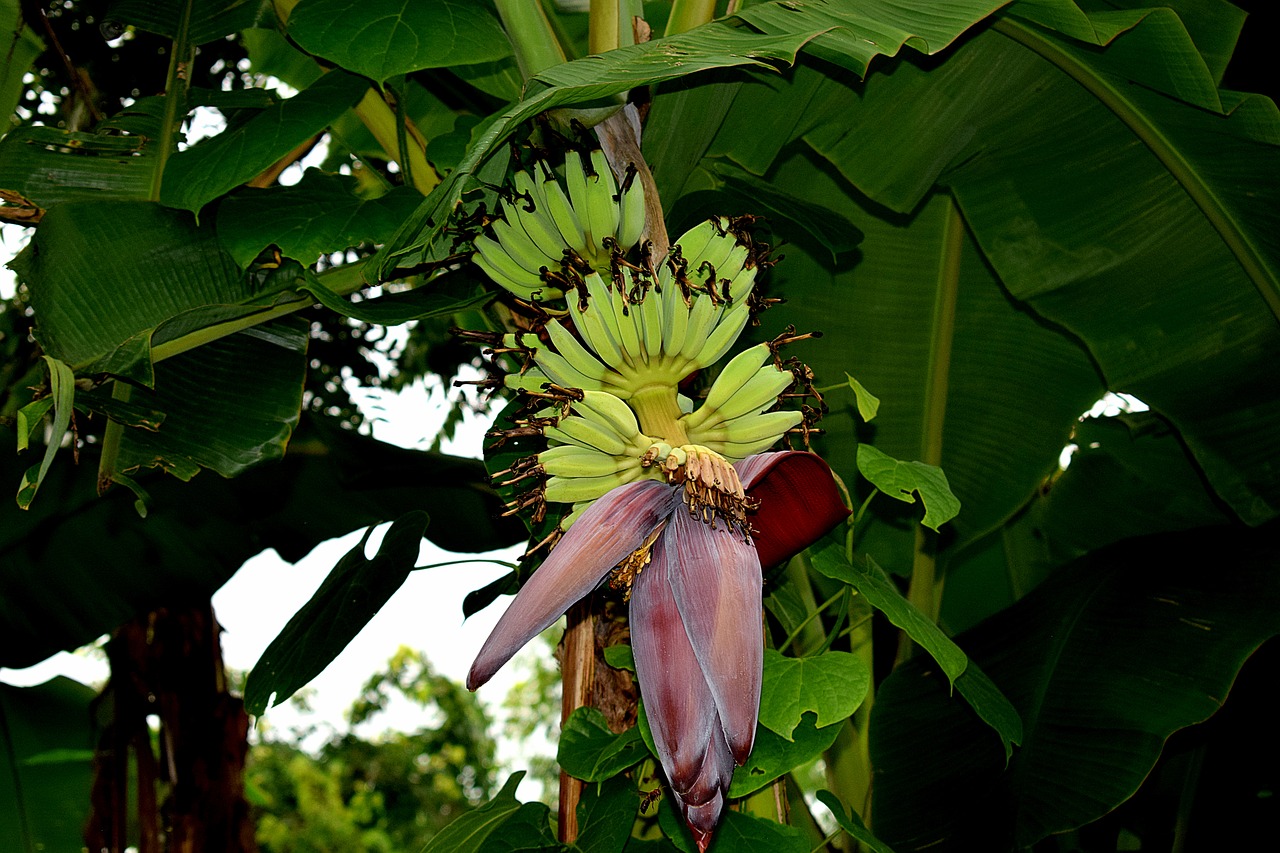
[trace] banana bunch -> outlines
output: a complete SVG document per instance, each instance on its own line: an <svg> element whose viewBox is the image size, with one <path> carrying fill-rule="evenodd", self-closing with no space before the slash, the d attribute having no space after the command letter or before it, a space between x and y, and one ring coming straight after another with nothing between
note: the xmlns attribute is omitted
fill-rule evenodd
<svg viewBox="0 0 1280 853"><path fill-rule="evenodd" d="M548 381L566 387L605 390L625 400L635 389L659 382L675 385L695 371L713 365L731 348L751 316L747 298L753 288L758 268L750 262L749 247L731 232L727 218L707 219L684 234L659 272L629 291L594 271L583 278L578 299L569 299L568 319L578 333L575 337L562 321L552 320L545 325L554 353L527 336L522 343L536 349L535 368L507 379L509 387L536 390Z"/></svg>
<svg viewBox="0 0 1280 853"><path fill-rule="evenodd" d="M730 360L713 383L703 404L681 420L691 440L735 460L769 449L786 432L802 423L803 417L799 411L765 411L776 403L779 395L794 383L794 375L772 361L773 351L766 342L746 349Z"/></svg>
<svg viewBox="0 0 1280 853"><path fill-rule="evenodd" d="M566 191L548 165L540 162L541 178L519 170L513 177L514 199L501 203L500 216L492 224L493 237L479 235L474 238L474 261L493 281L514 294L529 301L548 301L564 296L563 289L548 281L547 272L557 273L586 266L609 275L614 251L625 252L639 241L645 224L645 199L642 181L634 180L620 190L604 152L597 148L589 154L591 169L588 173L581 156L571 152L565 160Z"/></svg>

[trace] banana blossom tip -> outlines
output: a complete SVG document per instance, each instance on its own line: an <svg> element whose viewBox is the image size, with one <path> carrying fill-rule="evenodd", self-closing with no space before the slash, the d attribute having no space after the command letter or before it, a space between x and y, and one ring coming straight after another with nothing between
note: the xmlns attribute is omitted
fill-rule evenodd
<svg viewBox="0 0 1280 853"><path fill-rule="evenodd" d="M810 452L787 451L752 455L735 465L748 495L758 501L758 510L751 516L752 538L725 524L707 521L685 509L679 488L651 479L619 486L591 505L570 529L516 597L483 646L468 676L470 690L483 684L522 647L624 562L634 570L629 614L636 671L660 763L700 850L705 850L720 819L735 765L744 765L753 747L762 683L762 566L776 565L814 542L849 516L827 464Z"/></svg>

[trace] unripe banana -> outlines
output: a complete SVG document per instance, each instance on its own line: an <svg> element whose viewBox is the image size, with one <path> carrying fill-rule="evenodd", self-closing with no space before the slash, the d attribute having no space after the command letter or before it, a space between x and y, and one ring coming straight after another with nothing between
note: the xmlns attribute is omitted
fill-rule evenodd
<svg viewBox="0 0 1280 853"><path fill-rule="evenodd" d="M621 365L625 359L620 345L621 333L617 326L617 319L610 302L610 293L598 273L591 273L585 279L589 300L588 309L573 315L587 344L593 348L608 365Z"/></svg>
<svg viewBox="0 0 1280 853"><path fill-rule="evenodd" d="M583 401L573 403L573 408L583 416L600 424L623 436L633 437L640 434L639 424L633 411L623 400L607 392L595 391L584 391Z"/></svg>
<svg viewBox="0 0 1280 853"><path fill-rule="evenodd" d="M639 312L643 326L644 350L649 357L656 357L661 353L663 344L663 324L662 297L658 294L651 292L643 297L641 303L637 306L633 306L632 310Z"/></svg>
<svg viewBox="0 0 1280 853"><path fill-rule="evenodd" d="M613 489L638 479L641 473L638 468L630 468L613 474L596 477L577 477L565 478L553 477L548 480L545 487L545 500L553 502L570 503L593 500L603 496Z"/></svg>
<svg viewBox="0 0 1280 853"><path fill-rule="evenodd" d="M769 438L773 441L778 440L786 431L800 425L804 416L798 411L775 411L738 417L707 430L693 430L690 436L691 441L704 444L710 442L749 444Z"/></svg>
<svg viewBox="0 0 1280 853"><path fill-rule="evenodd" d="M512 289L509 285L514 284L519 290L512 290L521 296L546 287L539 274L527 270L505 251L503 246L496 241L484 235L478 235L472 240L477 252L472 259L500 285Z"/></svg>
<svg viewBox="0 0 1280 853"><path fill-rule="evenodd" d="M560 477L590 477L605 476L619 472L628 467L638 466L638 462L633 458L612 456L598 451L573 445L558 445L538 454L539 463L548 475Z"/></svg>
<svg viewBox="0 0 1280 853"><path fill-rule="evenodd" d="M508 206L504 211L504 215L514 221L494 220L491 226L498 243L506 254L527 271L541 279L541 269L559 269L560 261L547 254L527 233L520 225L513 210Z"/></svg>
<svg viewBox="0 0 1280 853"><path fill-rule="evenodd" d="M683 258L688 259L702 254L710 240L720 234L716 224L719 220L718 216L714 220L710 219L702 221L681 235L672 246L679 246Z"/></svg>
<svg viewBox="0 0 1280 853"><path fill-rule="evenodd" d="M685 340L679 352L679 357L684 360L693 361L701 350L705 347L709 334L718 312L710 297L704 294L696 297L689 315L688 324L685 335Z"/></svg>
<svg viewBox="0 0 1280 853"><path fill-rule="evenodd" d="M551 379L537 367L532 367L522 373L509 373L504 378L504 386L511 390L540 391Z"/></svg>
<svg viewBox="0 0 1280 853"><path fill-rule="evenodd" d="M558 353L542 349L534 360L552 383L567 388L602 390L607 386L604 377L590 376L578 370ZM608 370L601 372L607 376Z"/></svg>
<svg viewBox="0 0 1280 853"><path fill-rule="evenodd" d="M662 349L663 353L672 357L678 356L684 345L689 319L690 308L685 304L680 285L670 280L663 288L661 295L663 344Z"/></svg>
<svg viewBox="0 0 1280 853"><path fill-rule="evenodd" d="M695 255L685 254L685 258L688 262L688 267L690 278L701 282L705 280L706 273L699 273L700 267L705 263L709 263L718 271L726 262L737 244L737 237L727 230L720 233L714 233L699 253ZM727 225L727 220L718 219L723 225Z"/></svg>
<svg viewBox="0 0 1280 853"><path fill-rule="evenodd" d="M726 364L714 381L702 406L683 419L689 428L697 428L706 420L708 415L716 412L748 382L754 377L761 367L771 356L772 352L767 343L761 343L740 352Z"/></svg>
<svg viewBox="0 0 1280 853"><path fill-rule="evenodd" d="M545 428L544 433L547 438L598 450L611 455L620 455L626 450L630 436L624 437L594 421L578 416L572 416L565 418L561 418L557 426Z"/></svg>
<svg viewBox="0 0 1280 853"><path fill-rule="evenodd" d="M556 177L552 176L543 181L542 192L547 212L553 221L565 244L581 255L586 249L588 240L579 215L570 204L569 200Z"/></svg>
<svg viewBox="0 0 1280 853"><path fill-rule="evenodd" d="M731 461L737 461L767 450L777 442L780 436L776 436L749 443L735 443L731 442L715 443L715 449Z"/></svg>
<svg viewBox="0 0 1280 853"><path fill-rule="evenodd" d="M599 242L591 227L588 205L589 190L581 156L576 152L571 151L566 156L565 168L566 184L574 212L582 228L584 236L582 247L588 253L594 254L594 246Z"/></svg>
<svg viewBox="0 0 1280 853"><path fill-rule="evenodd" d="M645 223L645 190L640 176L635 175L626 190L622 192L619 203L620 215L617 238L620 247L624 252L635 245L641 238Z"/></svg>
<svg viewBox="0 0 1280 853"><path fill-rule="evenodd" d="M554 221L551 217L541 193L540 188L528 173L522 171L515 173L514 180L516 191L531 198L534 209L531 213L522 201L517 201L514 205L508 206L507 215L514 213L520 225L537 248L551 259L547 265L554 269L559 268L566 246Z"/></svg>
<svg viewBox="0 0 1280 853"><path fill-rule="evenodd" d="M620 216L617 183L610 165L602 149L593 149L590 154L592 167L596 174L594 178L588 176L588 193L589 214L592 224L592 231L596 244L601 246L601 256L607 256L608 251L603 248L605 238L610 237L616 240Z"/></svg>
<svg viewBox="0 0 1280 853"><path fill-rule="evenodd" d="M545 329L557 353L577 371L589 377L602 380L609 372L609 368L586 349L560 322L553 320L546 324ZM568 387L583 387L579 385L572 385Z"/></svg>
<svg viewBox="0 0 1280 853"><path fill-rule="evenodd" d="M715 363L724 355L737 339L750 318L750 309L745 301L735 305L722 315L712 331L708 336L703 347L694 357L694 365L698 368L705 368Z"/></svg>
<svg viewBox="0 0 1280 853"><path fill-rule="evenodd" d="M790 372L781 370L770 363L761 368L733 395L715 410L708 413L700 425L708 430L714 429L720 423L752 413L759 413L773 404L779 394L794 382L794 377Z"/></svg>
<svg viewBox="0 0 1280 853"><path fill-rule="evenodd" d="M757 265L747 268L743 268L732 280L729 287L730 302L735 305L745 302L753 288L758 271Z"/></svg>
<svg viewBox="0 0 1280 853"><path fill-rule="evenodd" d="M609 289L609 303L614 315L614 322L619 331L618 341L624 353L629 356L632 364L643 361L643 349L641 343L643 332L640 316L636 306L627 304L625 293L620 289Z"/></svg>

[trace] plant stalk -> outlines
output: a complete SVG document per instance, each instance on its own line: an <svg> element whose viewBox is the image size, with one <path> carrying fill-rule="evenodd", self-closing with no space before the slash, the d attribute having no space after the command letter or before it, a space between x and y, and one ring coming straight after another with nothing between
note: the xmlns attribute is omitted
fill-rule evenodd
<svg viewBox="0 0 1280 853"><path fill-rule="evenodd" d="M540 2L533 0L496 0L495 5L504 28L512 44L521 74L526 82L545 69L566 62L566 55Z"/></svg>
<svg viewBox="0 0 1280 853"><path fill-rule="evenodd" d="M189 42L190 24L194 0L186 0L181 12L178 29L172 44L172 52L166 81L165 100L156 159L149 196L150 201L159 201L165 168L169 158L176 148L176 136L185 116L191 64L194 59L194 47Z"/></svg>

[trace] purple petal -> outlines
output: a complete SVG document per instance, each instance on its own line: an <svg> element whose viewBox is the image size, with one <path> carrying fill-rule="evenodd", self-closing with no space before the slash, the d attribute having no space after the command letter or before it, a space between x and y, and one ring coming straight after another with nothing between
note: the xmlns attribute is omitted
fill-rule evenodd
<svg viewBox="0 0 1280 853"><path fill-rule="evenodd" d="M760 501L759 511L750 519L754 529L753 540L762 566L769 567L785 561L815 542L850 515L850 511L844 504L830 468L817 454L797 451L756 454L734 465L748 494Z"/></svg>
<svg viewBox="0 0 1280 853"><path fill-rule="evenodd" d="M652 479L618 487L600 498L583 513L517 595L482 647L468 675L467 687L473 690L483 684L527 642L550 625L570 606L593 589L608 572L643 543L645 539L678 503L678 493L671 487Z"/></svg>
<svg viewBox="0 0 1280 853"><path fill-rule="evenodd" d="M755 548L719 521L714 528L684 511L676 511L661 539L675 544L677 557L670 571L671 589L693 649L709 686L734 760L740 765L746 762L753 744L760 699L763 659L762 616L762 578L760 564Z"/></svg>
<svg viewBox="0 0 1280 853"><path fill-rule="evenodd" d="M681 805L682 813L701 851L705 851L720 818L731 781L733 770L733 759L720 736L714 736L708 746L707 755L695 789L706 792L706 798L703 803L675 794Z"/></svg>
<svg viewBox="0 0 1280 853"><path fill-rule="evenodd" d="M634 581L630 602L631 638L638 679L656 749L669 783L679 797L700 796L704 802L707 794L692 794L700 778L708 743L721 738L713 699L691 646L672 593L668 577L673 550L665 533L654 544L651 562Z"/></svg>

